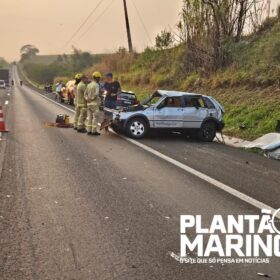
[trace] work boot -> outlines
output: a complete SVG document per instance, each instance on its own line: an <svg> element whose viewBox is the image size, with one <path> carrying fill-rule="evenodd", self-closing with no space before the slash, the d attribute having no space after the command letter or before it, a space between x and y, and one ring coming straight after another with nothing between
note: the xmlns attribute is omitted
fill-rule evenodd
<svg viewBox="0 0 280 280"><path fill-rule="evenodd" d="M94 132L92 133L91 134L91 135L95 136L99 136L102 135L98 132Z"/></svg>
<svg viewBox="0 0 280 280"><path fill-rule="evenodd" d="M83 129L77 129L77 132L80 133L87 133L87 131L84 127Z"/></svg>

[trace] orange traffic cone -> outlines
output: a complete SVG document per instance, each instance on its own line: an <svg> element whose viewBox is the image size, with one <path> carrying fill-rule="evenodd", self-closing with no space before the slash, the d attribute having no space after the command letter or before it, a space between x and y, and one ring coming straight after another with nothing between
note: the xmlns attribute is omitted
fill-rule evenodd
<svg viewBox="0 0 280 280"><path fill-rule="evenodd" d="M4 118L3 109L2 111L2 106L0 106L0 132L8 132L8 130L6 130L5 125Z"/></svg>

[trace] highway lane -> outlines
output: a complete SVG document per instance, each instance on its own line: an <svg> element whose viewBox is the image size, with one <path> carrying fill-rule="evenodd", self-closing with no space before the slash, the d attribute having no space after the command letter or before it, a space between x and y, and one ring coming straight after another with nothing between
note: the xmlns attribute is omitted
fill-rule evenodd
<svg viewBox="0 0 280 280"><path fill-rule="evenodd" d="M70 129L49 128L44 126L44 121L53 121L57 113L67 113L67 111L44 99L28 88L16 86L7 120L12 132L8 136L3 172L0 182L0 241L0 271L1 279L195 279L258 279L257 272L269 273L276 279L280 277L279 259L272 259L270 265L181 265L170 257L170 251L179 252L179 214L202 214L208 223L213 214L258 214L258 210L220 190L215 189L209 184L173 166L125 141L116 135L112 134L94 138L78 134Z"/></svg>
<svg viewBox="0 0 280 280"><path fill-rule="evenodd" d="M139 142L155 150L195 169L243 193L276 209L280 208L280 179L279 175L280 171L280 161L270 160L259 155L244 150L222 145L218 143L203 143L191 140L177 133L173 133L155 132ZM44 96L54 101L54 94L50 93L46 94L42 91L39 92ZM73 106L62 104L66 107L73 111Z"/></svg>

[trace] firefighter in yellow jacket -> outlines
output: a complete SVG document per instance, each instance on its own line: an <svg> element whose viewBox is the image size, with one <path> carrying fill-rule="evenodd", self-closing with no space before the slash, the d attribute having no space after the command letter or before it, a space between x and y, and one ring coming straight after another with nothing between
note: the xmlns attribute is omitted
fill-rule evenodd
<svg viewBox="0 0 280 280"><path fill-rule="evenodd" d="M86 88L86 83L85 85L86 79L87 78L83 75L81 75L81 79L78 85L77 84L77 89L75 99L75 114L74 127L76 127L78 132L82 133L86 133L85 125L87 109L87 103L85 99L84 95Z"/></svg>
<svg viewBox="0 0 280 280"><path fill-rule="evenodd" d="M100 83L101 74L98 72L94 72L93 75L93 81L88 85L84 95L87 102L87 114L88 118L87 129L87 134L90 135L98 136L101 134L97 132L97 127L98 123L97 119L98 117L99 109L101 101L100 98L100 88L99 81Z"/></svg>

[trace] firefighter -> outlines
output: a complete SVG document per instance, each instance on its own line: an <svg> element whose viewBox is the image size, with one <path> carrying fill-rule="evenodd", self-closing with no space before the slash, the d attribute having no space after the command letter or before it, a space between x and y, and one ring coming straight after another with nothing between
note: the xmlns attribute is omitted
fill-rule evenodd
<svg viewBox="0 0 280 280"><path fill-rule="evenodd" d="M88 118L87 129L87 133L88 135L99 136L100 134L97 130L97 126L98 122L97 121L99 110L100 104L101 106L100 91L100 86L99 84L101 76L100 72L94 72L93 75L93 81L88 85L86 90L85 93L85 98L87 102L87 114Z"/></svg>
<svg viewBox="0 0 280 280"><path fill-rule="evenodd" d="M75 76L75 80L74 97L74 102L75 112L74 123L74 127L73 125L74 130L78 130L77 129L78 122L79 112L77 112L76 105L77 87L80 82L81 82L82 74L78 73Z"/></svg>
<svg viewBox="0 0 280 280"><path fill-rule="evenodd" d="M77 75L78 81L80 78L80 81L77 86L77 90L75 100L75 108L76 114L75 112L74 128L76 128L79 133L86 133L85 124L87 109L86 107L87 105L84 95L86 88L86 78L84 75L80 74L81 75Z"/></svg>

